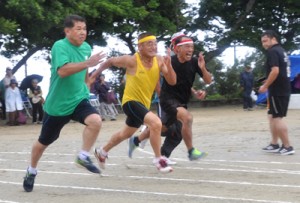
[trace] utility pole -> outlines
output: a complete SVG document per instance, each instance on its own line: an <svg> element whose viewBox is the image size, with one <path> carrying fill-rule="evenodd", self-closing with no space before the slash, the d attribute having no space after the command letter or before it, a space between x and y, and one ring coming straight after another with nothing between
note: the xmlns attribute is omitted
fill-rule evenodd
<svg viewBox="0 0 300 203"><path fill-rule="evenodd" d="M233 42L234 54L234 66L236 66L238 62L237 60L236 51L237 42L235 41Z"/></svg>
<svg viewBox="0 0 300 203"><path fill-rule="evenodd" d="M27 77L27 62L25 62L25 77Z"/></svg>

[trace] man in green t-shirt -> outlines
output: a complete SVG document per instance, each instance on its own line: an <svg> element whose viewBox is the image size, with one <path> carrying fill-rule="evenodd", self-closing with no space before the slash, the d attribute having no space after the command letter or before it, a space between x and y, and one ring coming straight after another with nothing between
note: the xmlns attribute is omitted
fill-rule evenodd
<svg viewBox="0 0 300 203"><path fill-rule="evenodd" d="M87 85L90 80L87 69L98 64L104 59L105 55L101 52L91 56L91 48L89 44L85 42L87 34L86 23L85 19L77 15L71 15L65 18L64 26L65 38L55 42L51 51L51 74L49 91L44 106L45 116L44 114L43 124L39 138L33 145L31 155L31 162L24 178L23 187L25 191L30 192L33 190L34 182L37 172L36 168L39 160L46 148L58 138L62 128L66 124L72 119L85 125L83 132L83 143L82 148L76 160L77 164L85 168L92 173L100 173L100 171L91 161L89 152L96 140L101 127L101 117L95 109L89 102L89 90Z"/></svg>

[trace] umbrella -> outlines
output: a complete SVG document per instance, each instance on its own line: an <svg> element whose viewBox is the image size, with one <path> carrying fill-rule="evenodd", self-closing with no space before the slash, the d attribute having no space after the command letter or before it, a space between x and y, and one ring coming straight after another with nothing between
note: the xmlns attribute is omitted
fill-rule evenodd
<svg viewBox="0 0 300 203"><path fill-rule="evenodd" d="M35 79L39 81L37 82L41 82L43 78L43 76L35 74L31 74L33 75L30 75L26 77L23 79L19 88L22 90L26 90L31 87L31 83L33 79Z"/></svg>

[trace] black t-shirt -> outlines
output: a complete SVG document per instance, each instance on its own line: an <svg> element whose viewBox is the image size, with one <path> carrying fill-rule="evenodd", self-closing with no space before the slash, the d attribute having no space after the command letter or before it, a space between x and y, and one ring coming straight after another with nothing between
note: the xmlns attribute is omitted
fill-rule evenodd
<svg viewBox="0 0 300 203"><path fill-rule="evenodd" d="M160 95L160 101L163 102L164 100L175 99L179 101L179 102L183 104L187 104L191 95L191 89L193 85L195 78L196 73L198 73L201 77L203 76L202 72L198 66L198 59L194 57L189 61L182 63L179 62L177 56L175 55L170 58L172 59L171 60L172 66L177 76L177 81L176 85L172 86L167 83L164 78L163 82Z"/></svg>
<svg viewBox="0 0 300 203"><path fill-rule="evenodd" d="M274 82L270 85L268 91L269 91L269 95L278 96L289 96L290 94L291 89L290 80L290 73L289 60L288 56L283 48L278 43L267 50L267 60L265 66L267 75L269 75L271 71L272 67L276 66L279 67L279 73L277 77Z"/></svg>

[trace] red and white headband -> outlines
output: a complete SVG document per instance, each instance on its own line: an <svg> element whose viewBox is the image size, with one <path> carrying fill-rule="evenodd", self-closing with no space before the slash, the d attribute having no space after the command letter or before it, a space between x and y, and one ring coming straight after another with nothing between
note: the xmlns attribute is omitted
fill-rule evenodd
<svg viewBox="0 0 300 203"><path fill-rule="evenodd" d="M193 44L194 43L192 39L186 39L184 40L183 40L176 44L175 47L180 46L187 44Z"/></svg>

